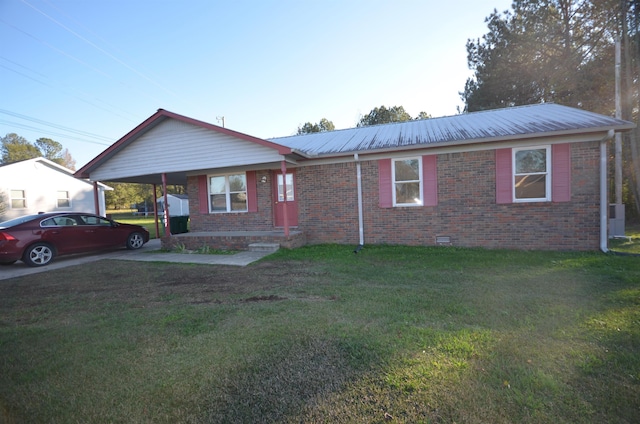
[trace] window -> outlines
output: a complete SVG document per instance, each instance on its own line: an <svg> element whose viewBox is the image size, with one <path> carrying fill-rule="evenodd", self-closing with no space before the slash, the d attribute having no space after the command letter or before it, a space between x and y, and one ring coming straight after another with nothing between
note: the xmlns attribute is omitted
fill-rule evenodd
<svg viewBox="0 0 640 424"><path fill-rule="evenodd" d="M542 146L544 147L513 149L513 198L515 202L550 201L550 196L551 178L550 171L550 146Z"/></svg>
<svg viewBox="0 0 640 424"><path fill-rule="evenodd" d="M60 226L62 225L60 221L54 218L50 218L41 222L40 225L42 227L49 227Z"/></svg>
<svg viewBox="0 0 640 424"><path fill-rule="evenodd" d="M11 199L11 208L14 209L23 209L27 207L26 200L26 195L25 190L12 190L10 191Z"/></svg>
<svg viewBox="0 0 640 424"><path fill-rule="evenodd" d="M210 212L244 212L248 211L247 200L247 183L245 174L234 174L230 175L213 176L209 178L209 190Z"/></svg>
<svg viewBox="0 0 640 424"><path fill-rule="evenodd" d="M392 162L393 170L392 168L393 184L393 202L394 206L419 206L423 205L422 192L422 160L419 158L406 158L404 159L394 159Z"/></svg>
<svg viewBox="0 0 640 424"><path fill-rule="evenodd" d="M409 206L438 206L438 198L437 155L426 155L419 158L403 159L378 159L378 173L379 207L386 208ZM404 197L410 203L400 203ZM407 171L408 167L408 175L404 175L403 170ZM417 187L418 195L414 192Z"/></svg>
<svg viewBox="0 0 640 424"><path fill-rule="evenodd" d="M287 201L294 201L294 193L293 174L286 174L286 183ZM278 201L283 203L284 199L284 195L283 178L282 174L277 174L278 188Z"/></svg>
<svg viewBox="0 0 640 424"><path fill-rule="evenodd" d="M58 191L57 194L57 207L60 208L70 208L71 204L70 203L69 191Z"/></svg>
<svg viewBox="0 0 640 424"><path fill-rule="evenodd" d="M43 227L66 226L75 226L78 224L74 218L63 216L60 217L53 217L42 221L40 225Z"/></svg>
<svg viewBox="0 0 640 424"><path fill-rule="evenodd" d="M85 225L106 226L111 226L111 221L108 220L104 218L90 215L83 215L79 217L82 223L83 221Z"/></svg>

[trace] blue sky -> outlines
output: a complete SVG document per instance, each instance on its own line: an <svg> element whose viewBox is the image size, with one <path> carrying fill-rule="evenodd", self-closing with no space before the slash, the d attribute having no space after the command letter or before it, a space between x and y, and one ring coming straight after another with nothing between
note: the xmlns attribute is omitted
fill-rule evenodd
<svg viewBox="0 0 640 424"><path fill-rule="evenodd" d="M413 117L423 110L435 117L455 114L463 105L458 94L471 74L466 65L466 39L481 37L487 30L484 20L495 8L502 12L510 7L511 0L412 1L344 0L217 1L211 0L0 0L0 136L14 132L32 141L45 136L63 144L81 167L160 108L219 125L223 116L227 128L262 138L292 135L301 124L327 118L339 129L354 127L361 116L378 106L403 106Z"/></svg>

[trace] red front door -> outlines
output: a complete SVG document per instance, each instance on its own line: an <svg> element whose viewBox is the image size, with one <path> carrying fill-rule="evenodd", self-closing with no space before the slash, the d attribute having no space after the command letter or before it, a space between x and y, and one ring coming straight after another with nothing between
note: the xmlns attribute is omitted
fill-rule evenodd
<svg viewBox="0 0 640 424"><path fill-rule="evenodd" d="M284 209L286 206L288 223L289 227L294 227L298 225L298 212L295 181L295 172L287 172L286 177L286 203L285 200L285 187L282 173L278 172L273 179L274 183L273 191L275 195L274 215L276 227L284 227Z"/></svg>

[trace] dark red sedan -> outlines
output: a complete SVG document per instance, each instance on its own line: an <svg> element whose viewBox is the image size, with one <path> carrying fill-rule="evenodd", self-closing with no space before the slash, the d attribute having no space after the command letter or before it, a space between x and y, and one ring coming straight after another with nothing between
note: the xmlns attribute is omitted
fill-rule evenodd
<svg viewBox="0 0 640 424"><path fill-rule="evenodd" d="M0 223L0 265L9 265L21 260L29 266L44 266L51 262L56 256L77 253L82 253L110 248L123 247L130 249L140 249L149 239L149 233L143 226L119 223L109 219L92 214L68 212L62 213L58 212L24 216Z"/></svg>

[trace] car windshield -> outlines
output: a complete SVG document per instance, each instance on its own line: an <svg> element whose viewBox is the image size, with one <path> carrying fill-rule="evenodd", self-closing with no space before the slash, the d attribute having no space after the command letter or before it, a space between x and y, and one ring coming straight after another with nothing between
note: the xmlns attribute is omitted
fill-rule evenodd
<svg viewBox="0 0 640 424"><path fill-rule="evenodd" d="M0 222L0 229L9 228L38 218L41 215L28 215L16 218L2 222Z"/></svg>

